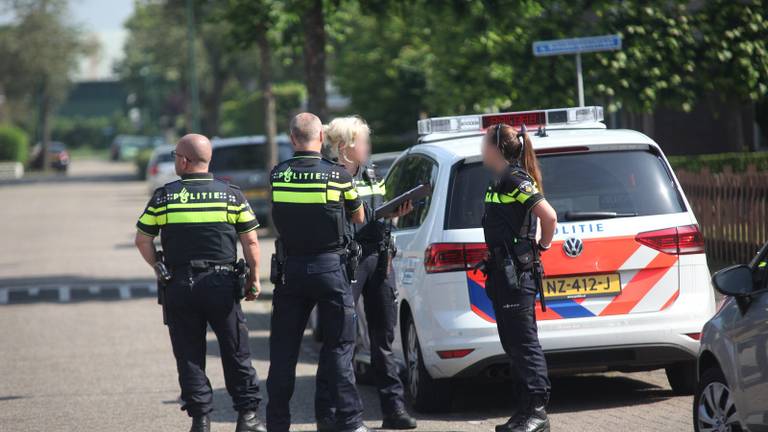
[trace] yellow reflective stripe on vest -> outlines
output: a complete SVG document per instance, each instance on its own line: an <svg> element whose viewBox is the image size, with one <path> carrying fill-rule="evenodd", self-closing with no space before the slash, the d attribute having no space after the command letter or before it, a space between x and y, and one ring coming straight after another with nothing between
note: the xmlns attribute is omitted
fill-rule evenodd
<svg viewBox="0 0 768 432"><path fill-rule="evenodd" d="M326 192L311 192L289 191L273 191L272 195L273 199L273 202L286 203L308 204L325 203L327 202Z"/></svg>
<svg viewBox="0 0 768 432"><path fill-rule="evenodd" d="M202 223L225 222L229 222L226 211L194 211L192 212L174 212L166 214L168 224L183 223Z"/></svg>
<svg viewBox="0 0 768 432"><path fill-rule="evenodd" d="M305 188L326 189L326 183L294 183L280 182L276 182L271 184L273 187L294 188L298 189Z"/></svg>
<svg viewBox="0 0 768 432"><path fill-rule="evenodd" d="M157 216L151 214L145 213L140 216L139 222L145 225L149 226L153 226L158 224L157 220Z"/></svg>
<svg viewBox="0 0 768 432"><path fill-rule="evenodd" d="M351 182L341 183L330 181L328 181L328 186L331 187L341 189L351 188L352 186Z"/></svg>
<svg viewBox="0 0 768 432"><path fill-rule="evenodd" d="M356 190L354 189L344 190L344 196L345 200L353 201L354 200L358 198L358 194Z"/></svg>
<svg viewBox="0 0 768 432"><path fill-rule="evenodd" d="M196 208L212 208L227 207L227 202L196 202L194 203L169 203L167 206L168 209L173 209Z"/></svg>
<svg viewBox="0 0 768 432"><path fill-rule="evenodd" d="M385 195L385 187L383 183L377 183L379 184L357 186L356 189L360 197L363 197L373 195Z"/></svg>
<svg viewBox="0 0 768 432"><path fill-rule="evenodd" d="M327 197L328 201L336 202L340 201L341 194L341 190L336 190L330 189L328 190L327 191Z"/></svg>

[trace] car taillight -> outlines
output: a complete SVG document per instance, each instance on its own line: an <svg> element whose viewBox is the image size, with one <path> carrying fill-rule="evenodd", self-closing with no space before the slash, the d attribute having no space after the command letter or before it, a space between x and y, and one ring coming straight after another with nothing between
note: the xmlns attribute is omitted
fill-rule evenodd
<svg viewBox="0 0 768 432"><path fill-rule="evenodd" d="M150 176L154 176L158 175L159 171L158 164L156 163L154 164L152 164L149 168L148 173Z"/></svg>
<svg viewBox="0 0 768 432"><path fill-rule="evenodd" d="M452 359L461 358L465 357L474 351L474 349L460 349L456 350L436 351L441 359Z"/></svg>
<svg viewBox="0 0 768 432"><path fill-rule="evenodd" d="M424 264L427 273L435 273L467 270L473 267L487 256L487 247L485 243L436 243L429 246L425 252L425 260Z"/></svg>
<svg viewBox="0 0 768 432"><path fill-rule="evenodd" d="M689 225L639 233L635 238L637 242L662 252L673 255L695 254L704 253L704 239L697 225Z"/></svg>

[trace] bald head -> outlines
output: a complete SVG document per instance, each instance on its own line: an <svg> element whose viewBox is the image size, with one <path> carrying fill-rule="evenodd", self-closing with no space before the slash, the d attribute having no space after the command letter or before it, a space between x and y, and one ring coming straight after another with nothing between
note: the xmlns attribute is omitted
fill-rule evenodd
<svg viewBox="0 0 768 432"><path fill-rule="evenodd" d="M290 121L290 133L297 150L305 150L320 151L322 145L323 135L323 128L321 120L315 115L311 113L305 112L297 115Z"/></svg>
<svg viewBox="0 0 768 432"><path fill-rule="evenodd" d="M212 147L210 141L205 136L197 134L187 134L178 141L176 146L177 158L177 171L183 171L183 173L202 172L207 172L212 155ZM185 165L183 169L179 169L179 158L184 159Z"/></svg>

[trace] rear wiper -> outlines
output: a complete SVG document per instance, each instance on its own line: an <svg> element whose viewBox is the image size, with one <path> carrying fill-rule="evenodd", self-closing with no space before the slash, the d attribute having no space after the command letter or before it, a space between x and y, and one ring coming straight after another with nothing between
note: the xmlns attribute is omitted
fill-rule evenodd
<svg viewBox="0 0 768 432"><path fill-rule="evenodd" d="M605 219L627 217L632 217L637 216L637 213L633 213L605 212L598 211L580 212L575 212L569 211L565 213L565 220L570 221L581 221L586 220Z"/></svg>

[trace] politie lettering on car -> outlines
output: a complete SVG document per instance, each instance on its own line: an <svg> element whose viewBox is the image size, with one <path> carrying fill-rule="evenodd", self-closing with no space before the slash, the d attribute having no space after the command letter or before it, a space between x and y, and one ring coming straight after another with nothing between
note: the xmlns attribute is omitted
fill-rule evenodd
<svg viewBox="0 0 768 432"><path fill-rule="evenodd" d="M416 410L429 411L450 408L454 379L484 377L497 380L508 377L509 368L497 335L494 312L486 293L484 276L472 268L487 254L481 224L484 193L490 177L481 164L480 146L484 130L500 121L518 128L525 123L532 135L541 166L546 197L558 214L558 226L552 248L544 253L546 312L537 307L540 338L551 372L637 371L664 368L675 392L691 393L695 382L695 361L702 325L714 314L715 302L704 251L704 241L691 208L659 145L638 131L606 129L602 107L579 107L533 111L434 118L418 121L419 142L403 153L394 164L385 180L388 197L393 197L423 182L432 183L434 195L415 204L414 211L398 220L393 230L398 252L393 262L399 298L398 339L394 345L407 368L408 383ZM367 353L360 351L356 361L367 362Z"/></svg>

